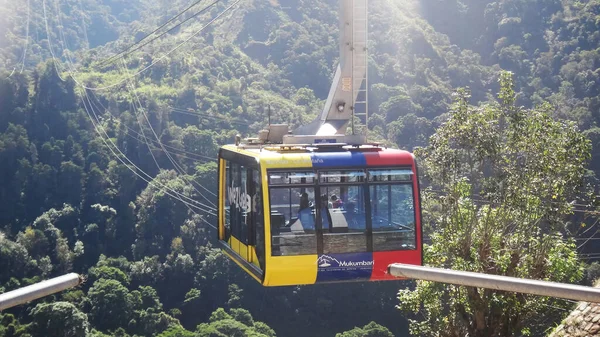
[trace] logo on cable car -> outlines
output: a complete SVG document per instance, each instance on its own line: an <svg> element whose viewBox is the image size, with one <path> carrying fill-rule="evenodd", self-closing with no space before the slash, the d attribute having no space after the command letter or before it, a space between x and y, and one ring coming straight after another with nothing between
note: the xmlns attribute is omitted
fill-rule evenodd
<svg viewBox="0 0 600 337"><path fill-rule="evenodd" d="M367 260L357 261L349 261L343 260L341 261L335 258L328 255L323 255L319 257L317 263L320 268L326 268L330 267L334 268L339 267L345 268L343 267L369 267L373 266L373 260L365 261Z"/></svg>
<svg viewBox="0 0 600 337"><path fill-rule="evenodd" d="M369 279L371 275L374 264L372 253L368 252L361 253L342 253L338 254L322 255L318 258L317 263L318 267L317 282L324 282L350 280L365 279Z"/></svg>
<svg viewBox="0 0 600 337"><path fill-rule="evenodd" d="M229 186L228 189L228 198L230 205L236 205L237 208L246 212L250 210L253 212L257 212L256 207L257 202L256 201L256 195L252 196L245 192L246 191L241 191L241 187L237 187Z"/></svg>

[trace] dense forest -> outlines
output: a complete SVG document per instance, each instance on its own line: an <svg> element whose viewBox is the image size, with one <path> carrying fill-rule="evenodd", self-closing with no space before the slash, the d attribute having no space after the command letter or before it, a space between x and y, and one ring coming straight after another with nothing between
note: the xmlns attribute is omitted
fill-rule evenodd
<svg viewBox="0 0 600 337"><path fill-rule="evenodd" d="M88 276L83 286L0 313L0 337L27 336L334 336L338 337L544 335L573 307L571 302L407 281L262 288L215 248L216 158L218 146L232 142L236 133L251 137L267 123L269 106L273 122L299 126L313 119L324 103L337 61L338 45L337 0L242 0L229 10L230 2L220 2L195 16L208 2L198 2L191 12L168 21L195 2L180 0L0 0L0 293L72 271ZM600 273L596 241L598 177L600 170L600 0L370 0L369 5L369 137L390 146L414 151L422 166L423 213L427 243L425 262L429 265L589 285ZM147 35L167 22L159 39Z"/></svg>

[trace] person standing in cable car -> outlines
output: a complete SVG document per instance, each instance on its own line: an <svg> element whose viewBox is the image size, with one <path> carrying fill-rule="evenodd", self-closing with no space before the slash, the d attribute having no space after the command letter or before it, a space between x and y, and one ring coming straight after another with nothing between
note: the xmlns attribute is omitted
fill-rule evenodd
<svg viewBox="0 0 600 337"><path fill-rule="evenodd" d="M320 198L320 202L321 206L320 210L322 223L322 229L325 231L329 231L330 228L331 218L329 211L329 209L328 198L326 194L322 194Z"/></svg>
<svg viewBox="0 0 600 337"><path fill-rule="evenodd" d="M343 208L343 201L334 194L331 197L331 202L332 208Z"/></svg>
<svg viewBox="0 0 600 337"><path fill-rule="evenodd" d="M299 211L298 212L298 218L300 221L304 230L309 230L314 231L315 227L315 221L309 201L308 194L304 192L301 194Z"/></svg>

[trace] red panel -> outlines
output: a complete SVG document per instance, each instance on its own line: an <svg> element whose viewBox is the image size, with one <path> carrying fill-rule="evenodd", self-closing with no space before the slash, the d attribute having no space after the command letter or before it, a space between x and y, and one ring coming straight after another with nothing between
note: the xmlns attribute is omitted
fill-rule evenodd
<svg viewBox="0 0 600 337"><path fill-rule="evenodd" d="M400 165L405 166L413 166L414 162L414 158L411 153L401 150L389 149L385 149L380 151L374 152L365 152L363 153L366 159L367 166L396 166Z"/></svg>
<svg viewBox="0 0 600 337"><path fill-rule="evenodd" d="M422 261L421 236L421 224L419 212L417 215L416 232L417 250L411 250L392 251L378 252L373 252L373 258L374 264L370 280L373 281L398 279L386 273L388 266L393 263L403 263L407 264L420 265ZM413 177L413 183L415 187L415 206L418 212L420 211L418 186L414 163L415 159L411 153L406 151L393 149L386 149L381 151L363 152L366 160L367 166L410 166L415 174Z"/></svg>
<svg viewBox="0 0 600 337"><path fill-rule="evenodd" d="M394 263L401 263L417 265L421 265L421 251L420 247L416 250L393 251L383 252L373 252L373 258L374 264L370 280L373 281L398 279L388 274L387 271L388 265Z"/></svg>

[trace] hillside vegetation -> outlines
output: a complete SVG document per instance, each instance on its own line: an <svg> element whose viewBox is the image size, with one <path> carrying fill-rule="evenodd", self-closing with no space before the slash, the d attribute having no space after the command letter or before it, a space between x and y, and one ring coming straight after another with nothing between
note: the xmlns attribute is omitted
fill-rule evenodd
<svg viewBox="0 0 600 337"><path fill-rule="evenodd" d="M338 43L337 1L291 0L244 0L209 26L203 27L232 3L222 2L135 51L111 59L193 3L181 0L7 0L0 2L0 164L0 291L7 291L71 271L89 276L84 286L0 313L0 336L331 336L352 337L408 335L408 320L396 309L398 289L414 285L405 281L370 284L338 284L308 287L261 288L215 248L216 157L219 146L233 141L235 133L251 137L267 123L270 105L272 122L297 126L309 122L322 108L337 61ZM532 215L537 206L561 202L562 209L541 214L544 227L532 216L517 242L534 247L523 233L559 234L563 237L594 236L595 217L571 216L572 201L590 205L600 163L600 32L600 1L550 0L373 0L369 2L370 36L369 81L370 139L411 151L420 147L426 173L422 185L439 187L457 198L438 201L439 195L427 194L425 214L428 238L445 241L452 210L477 218L481 206L470 201L476 193L492 203L504 202L484 180L447 180L436 178L433 164L448 158L432 156L440 139L475 130L456 125L459 113L486 121L502 123L507 107L545 118L546 124L527 124L536 139L515 139L506 146L504 134L491 140L494 150L518 145L523 149L546 134L539 130L552 130L562 157L549 157L550 165L568 165L566 172L550 171L507 186L538 186L541 178L565 178L565 185L510 195L514 203L529 201L511 211ZM505 305L524 305L522 320L505 329L480 331L540 335L560 319L569 303L511 299ZM579 258L594 249L594 240L579 248L571 241L557 247L553 261L569 261L562 268L544 269L572 273L555 277L577 283L584 277ZM510 255L502 255L494 268L475 263L448 263L457 268L506 272ZM401 293L405 314L413 320L416 300ZM453 237L445 247L448 260L465 243ZM486 160L511 160L513 153L490 152ZM457 297L466 315L476 311L467 297ZM453 332L446 326L458 322L428 322L430 329ZM173 23L185 21L210 2L202 2ZM445 295L455 291L418 285L416 289ZM547 321L525 315L547 309ZM435 317L438 303L431 302L425 318ZM499 86L505 70L513 73L509 84ZM499 249L503 236L500 230L491 242ZM444 251L427 250L431 262ZM412 332L436 333L413 324ZM458 259L476 259L476 253L466 252ZM549 155L541 149L529 159ZM556 120L567 120L573 123L551 124ZM469 176L457 169L457 178Z"/></svg>

